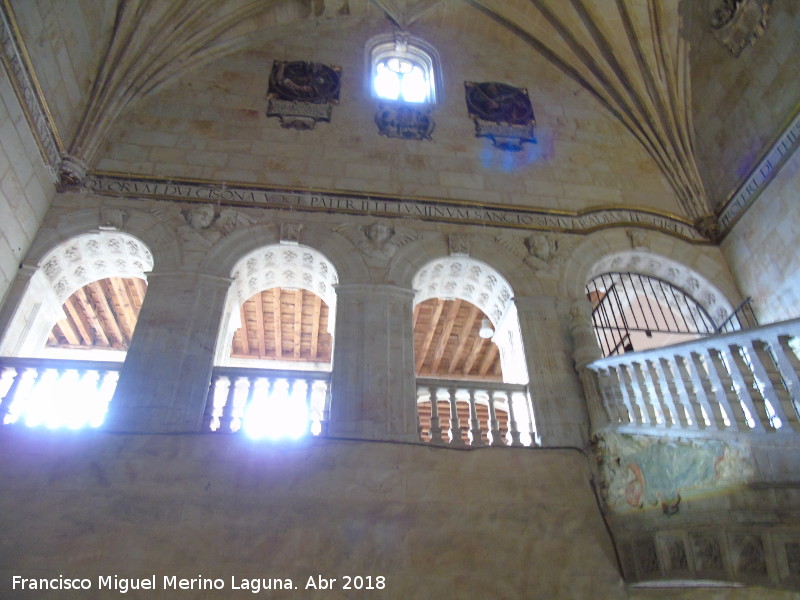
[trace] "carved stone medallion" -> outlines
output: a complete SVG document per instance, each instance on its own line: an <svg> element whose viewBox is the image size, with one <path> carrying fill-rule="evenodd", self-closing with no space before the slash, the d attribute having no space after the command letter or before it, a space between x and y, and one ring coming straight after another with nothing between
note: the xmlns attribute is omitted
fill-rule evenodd
<svg viewBox="0 0 800 600"><path fill-rule="evenodd" d="M280 117L281 127L297 129L313 129L318 121L331 121L332 106L338 104L341 81L341 69L319 63L299 61L274 61L269 80L267 115Z"/></svg>
<svg viewBox="0 0 800 600"><path fill-rule="evenodd" d="M375 119L380 134L392 138L398 138L410 140L430 140L436 123L432 120L430 108L424 105L417 106L401 103L392 103L386 102L379 104Z"/></svg>
<svg viewBox="0 0 800 600"><path fill-rule="evenodd" d="M771 0L708 0L709 20L712 32L717 39L728 48L735 57L739 56L745 47L753 44L766 30Z"/></svg>
<svg viewBox="0 0 800 600"><path fill-rule="evenodd" d="M535 121L532 107L526 89L514 87L503 83L493 82L474 83L465 81L465 97L469 116L473 119L476 127L476 136L489 138L495 147L510 151L520 151L525 142L535 142Z"/></svg>

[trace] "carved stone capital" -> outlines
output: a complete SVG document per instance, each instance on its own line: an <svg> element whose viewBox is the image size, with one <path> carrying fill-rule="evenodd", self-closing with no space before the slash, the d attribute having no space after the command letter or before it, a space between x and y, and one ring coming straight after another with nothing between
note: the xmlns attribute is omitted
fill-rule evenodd
<svg viewBox="0 0 800 600"><path fill-rule="evenodd" d="M81 184L86 176L88 167L83 160L77 157L69 156L63 156L58 167L59 185L65 187Z"/></svg>
<svg viewBox="0 0 800 600"><path fill-rule="evenodd" d="M717 241L720 235L721 231L717 217L713 215L707 215L697 219L694 223L694 225L697 230L702 236L710 241L715 242Z"/></svg>

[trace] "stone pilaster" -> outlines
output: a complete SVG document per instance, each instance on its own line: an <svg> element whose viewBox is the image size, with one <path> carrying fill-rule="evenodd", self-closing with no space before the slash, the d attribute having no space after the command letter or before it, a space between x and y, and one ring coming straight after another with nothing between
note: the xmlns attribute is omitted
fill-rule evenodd
<svg viewBox="0 0 800 600"><path fill-rule="evenodd" d="M336 337L333 358L329 435L333 437L413 441L418 439L413 343L413 290L388 285L370 284L337 285Z"/></svg>
<svg viewBox="0 0 800 600"><path fill-rule="evenodd" d="M191 272L166 273L151 273L148 277L148 287L131 344L106 421L106 429L113 431L160 432L200 432L213 363L214 351L230 279Z"/></svg>
<svg viewBox="0 0 800 600"><path fill-rule="evenodd" d="M570 303L563 299L551 296L515 297L530 383L529 384L536 422L537 431L541 437L542 447L567 446L582 448L586 445L588 432L588 416L582 386L573 365L573 351L570 332Z"/></svg>

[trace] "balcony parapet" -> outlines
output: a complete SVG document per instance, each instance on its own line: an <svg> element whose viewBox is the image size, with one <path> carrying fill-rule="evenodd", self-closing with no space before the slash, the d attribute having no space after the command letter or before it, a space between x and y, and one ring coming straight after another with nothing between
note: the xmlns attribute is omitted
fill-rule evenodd
<svg viewBox="0 0 800 600"><path fill-rule="evenodd" d="M424 442L436 445L443 444L466 447L495 446L538 446L534 417L527 385L492 382L417 378L417 403L420 439ZM433 397L437 402L430 402Z"/></svg>
<svg viewBox="0 0 800 600"><path fill-rule="evenodd" d="M102 361L62 360L34 358L0 357L0 422L5 425L22 422L30 426L45 426L51 428L67 428L98 427L102 424L115 389L122 363Z"/></svg>
<svg viewBox="0 0 800 600"><path fill-rule="evenodd" d="M244 428L257 437L262 433L269 437L299 437L308 433L315 435L326 435L330 411L330 371L281 370L230 367L214 367L203 422L203 432L234 433Z"/></svg>
<svg viewBox="0 0 800 600"><path fill-rule="evenodd" d="M688 437L708 437L769 436L773 443L783 442L795 444L800 440L800 359L798 355L800 340L800 318L740 331L707 337L667 347L596 360L586 365L581 371L594 434L610 431L634 434Z"/></svg>

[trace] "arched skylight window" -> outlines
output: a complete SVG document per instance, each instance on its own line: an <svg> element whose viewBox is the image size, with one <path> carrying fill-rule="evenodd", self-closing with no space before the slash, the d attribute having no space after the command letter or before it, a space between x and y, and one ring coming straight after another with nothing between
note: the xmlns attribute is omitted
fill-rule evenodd
<svg viewBox="0 0 800 600"><path fill-rule="evenodd" d="M435 103L437 99L437 89L439 80L438 69L438 54L428 43L403 33L379 35L368 43L367 52L371 93L375 98L412 103Z"/></svg>

